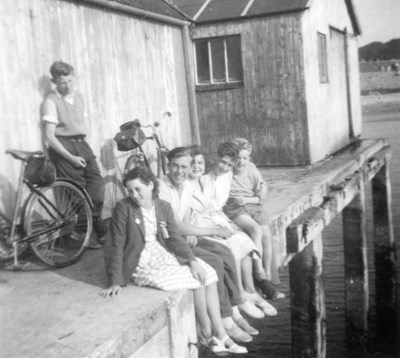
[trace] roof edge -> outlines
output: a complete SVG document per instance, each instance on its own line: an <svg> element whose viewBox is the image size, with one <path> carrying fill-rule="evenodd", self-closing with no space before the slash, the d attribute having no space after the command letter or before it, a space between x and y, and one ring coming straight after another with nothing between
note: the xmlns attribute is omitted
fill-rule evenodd
<svg viewBox="0 0 400 358"><path fill-rule="evenodd" d="M218 19L205 21L194 21L195 25L200 25L213 23L217 23L226 22L234 20L238 21L242 21L254 18L269 17L283 15L293 13L301 12L309 9L309 5L304 7L295 9L277 11L264 14L248 15L241 17L231 17L222 19Z"/></svg>
<svg viewBox="0 0 400 358"><path fill-rule="evenodd" d="M354 34L357 36L361 34L361 30L357 15L356 14L354 10L354 6L353 5L352 0L345 0L346 6L348 10L351 21L353 25L354 30Z"/></svg>

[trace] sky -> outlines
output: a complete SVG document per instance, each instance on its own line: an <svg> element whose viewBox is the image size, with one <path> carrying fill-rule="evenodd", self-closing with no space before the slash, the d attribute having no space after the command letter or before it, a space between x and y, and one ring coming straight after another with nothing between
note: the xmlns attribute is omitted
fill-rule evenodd
<svg viewBox="0 0 400 358"><path fill-rule="evenodd" d="M359 46L363 46L375 41L383 42L387 42L395 38L400 38L400 0L352 0L361 29L361 34L359 38Z"/></svg>

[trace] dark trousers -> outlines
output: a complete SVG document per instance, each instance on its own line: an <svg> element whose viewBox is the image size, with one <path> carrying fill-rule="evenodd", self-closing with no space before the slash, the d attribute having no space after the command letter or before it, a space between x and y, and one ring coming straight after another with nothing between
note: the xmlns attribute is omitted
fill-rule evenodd
<svg viewBox="0 0 400 358"><path fill-rule="evenodd" d="M107 228L101 217L101 212L103 207L104 199L105 185L98 166L95 155L90 147L84 139L69 137L57 137L66 150L72 154L84 158L86 162L86 168L78 168L74 166L67 160L56 152L51 148L49 148L49 155L55 165L57 172L57 177L62 178L62 177L70 179L81 186L86 189L93 203L93 208L92 212L93 216L93 227L98 237L104 236L107 230Z"/></svg>
<svg viewBox="0 0 400 358"><path fill-rule="evenodd" d="M225 246L202 238L198 238L198 245L192 248L194 254L214 268L217 273L218 277L217 287L219 296L221 313L222 318L232 316L232 306L235 306L241 303L242 301L238 287L238 279L235 260L230 249Z"/></svg>

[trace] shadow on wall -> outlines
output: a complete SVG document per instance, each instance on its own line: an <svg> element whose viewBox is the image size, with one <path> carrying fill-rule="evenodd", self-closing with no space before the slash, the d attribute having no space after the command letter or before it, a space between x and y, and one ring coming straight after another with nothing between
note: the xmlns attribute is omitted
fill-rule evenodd
<svg viewBox="0 0 400 358"><path fill-rule="evenodd" d="M41 136L41 141L43 150L47 155L47 146L44 133L44 126L41 117L43 102L44 100L51 91L52 89L52 84L49 76L45 75L43 75L39 78L38 85L38 89L40 94L42 98L42 102L39 107L39 124Z"/></svg>
<svg viewBox="0 0 400 358"><path fill-rule="evenodd" d="M5 175L0 175L0 212L2 212L6 217L12 219L15 204L16 196L16 189L17 185L16 184L15 189L8 177L4 176Z"/></svg>

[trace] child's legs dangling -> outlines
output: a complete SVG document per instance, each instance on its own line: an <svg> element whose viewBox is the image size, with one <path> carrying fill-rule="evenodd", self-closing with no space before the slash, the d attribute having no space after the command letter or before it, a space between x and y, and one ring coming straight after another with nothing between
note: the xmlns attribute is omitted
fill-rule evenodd
<svg viewBox="0 0 400 358"><path fill-rule="evenodd" d="M272 236L269 227L265 225L261 225L263 234L262 239L263 250L262 261L262 265L264 268L266 276L265 278L270 281L272 278Z"/></svg>
<svg viewBox="0 0 400 358"><path fill-rule="evenodd" d="M252 218L248 215L240 215L233 221L244 231L248 234L255 244L262 258L264 257L263 236L263 231L261 226ZM263 266L263 261L260 259L254 259L254 273L257 279L265 279L266 277L265 272Z"/></svg>

